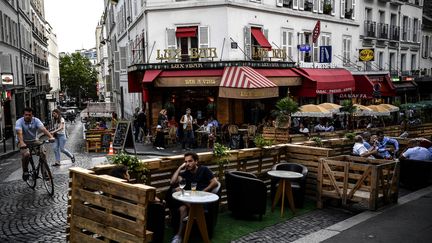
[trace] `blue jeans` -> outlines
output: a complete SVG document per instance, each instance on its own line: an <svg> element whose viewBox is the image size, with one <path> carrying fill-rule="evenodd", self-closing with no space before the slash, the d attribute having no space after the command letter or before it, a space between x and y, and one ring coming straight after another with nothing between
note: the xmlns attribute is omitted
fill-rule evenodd
<svg viewBox="0 0 432 243"><path fill-rule="evenodd" d="M70 158L74 157L73 156L68 150L64 148L65 144L67 140L65 135L63 134L57 134L57 135L54 145L53 143L53 147L55 155L56 162L60 162L60 152L64 153L66 155Z"/></svg>

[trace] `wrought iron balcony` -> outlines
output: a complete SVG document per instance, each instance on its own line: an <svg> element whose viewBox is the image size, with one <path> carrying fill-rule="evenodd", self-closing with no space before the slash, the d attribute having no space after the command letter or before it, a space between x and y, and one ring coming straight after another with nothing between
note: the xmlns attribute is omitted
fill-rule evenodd
<svg viewBox="0 0 432 243"><path fill-rule="evenodd" d="M399 41L400 35L400 27L394 25L390 25L390 30L389 35L390 33L389 38L390 40Z"/></svg>
<svg viewBox="0 0 432 243"><path fill-rule="evenodd" d="M365 21L364 24L364 37L376 38L376 22L374 21Z"/></svg>
<svg viewBox="0 0 432 243"><path fill-rule="evenodd" d="M378 25L378 38L383 39L387 39L389 38L388 31L388 24L380 23Z"/></svg>

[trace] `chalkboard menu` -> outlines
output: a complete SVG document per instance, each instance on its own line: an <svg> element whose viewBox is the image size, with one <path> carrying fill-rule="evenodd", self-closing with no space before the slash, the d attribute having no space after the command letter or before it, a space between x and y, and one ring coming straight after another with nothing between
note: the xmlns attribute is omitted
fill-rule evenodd
<svg viewBox="0 0 432 243"><path fill-rule="evenodd" d="M133 138L131 126L131 122L129 121L118 121L114 137L113 146L114 149L118 149L122 150L126 147L135 149L134 139Z"/></svg>

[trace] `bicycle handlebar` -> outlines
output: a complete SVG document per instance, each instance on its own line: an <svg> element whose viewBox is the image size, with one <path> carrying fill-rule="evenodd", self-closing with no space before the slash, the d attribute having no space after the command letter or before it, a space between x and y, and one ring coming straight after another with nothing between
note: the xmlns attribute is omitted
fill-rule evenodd
<svg viewBox="0 0 432 243"><path fill-rule="evenodd" d="M25 147L20 147L20 149L27 149L27 148L31 149L42 146L42 145L47 143L51 143L55 142L55 140L51 140L47 139L48 140L42 140L42 142L37 144L33 144L24 146Z"/></svg>

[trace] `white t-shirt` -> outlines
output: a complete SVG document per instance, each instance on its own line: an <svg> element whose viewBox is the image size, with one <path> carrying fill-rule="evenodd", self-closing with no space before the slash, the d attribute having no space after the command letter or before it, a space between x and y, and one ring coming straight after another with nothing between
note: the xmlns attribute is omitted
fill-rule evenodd
<svg viewBox="0 0 432 243"><path fill-rule="evenodd" d="M299 131L301 133L309 133L309 129L305 127L304 128L300 128Z"/></svg>
<svg viewBox="0 0 432 243"><path fill-rule="evenodd" d="M368 151L364 145L363 143L355 143L353 147L353 151L352 151L354 155L358 155L360 156L365 153L368 152ZM372 155L370 156L367 157L369 158L375 158Z"/></svg>
<svg viewBox="0 0 432 243"><path fill-rule="evenodd" d="M57 131L57 134L63 134L64 136L65 132L65 121L63 117L60 118L60 123L55 122L54 127L55 130L59 129L61 126L61 124L63 124L63 128L61 130Z"/></svg>

